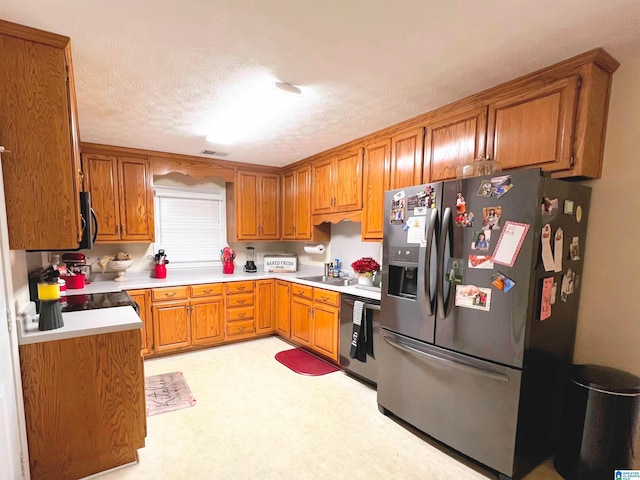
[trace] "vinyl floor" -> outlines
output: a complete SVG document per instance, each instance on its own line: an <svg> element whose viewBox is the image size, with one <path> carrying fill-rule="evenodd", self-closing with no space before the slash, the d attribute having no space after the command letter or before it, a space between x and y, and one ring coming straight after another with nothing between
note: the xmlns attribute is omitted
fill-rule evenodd
<svg viewBox="0 0 640 480"><path fill-rule="evenodd" d="M101 480L180 479L251 480L339 480L477 480L498 478L495 474L449 450L407 426L378 412L375 390L340 371L316 377L298 375L274 359L275 353L292 347L276 336L144 361L146 375L182 371L197 401L196 406L147 418L148 434L145 447L139 450L139 463L98 476ZM560 480L549 459L528 475L525 480Z"/></svg>

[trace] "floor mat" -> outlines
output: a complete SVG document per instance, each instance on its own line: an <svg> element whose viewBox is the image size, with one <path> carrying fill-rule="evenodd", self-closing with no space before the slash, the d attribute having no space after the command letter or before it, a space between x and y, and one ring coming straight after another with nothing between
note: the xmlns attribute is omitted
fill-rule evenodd
<svg viewBox="0 0 640 480"><path fill-rule="evenodd" d="M338 371L339 369L333 365L325 361L320 359L300 348L292 349L280 352L275 355L275 359L295 372L304 375L317 376Z"/></svg>
<svg viewBox="0 0 640 480"><path fill-rule="evenodd" d="M146 377L145 380L145 392L147 416L151 416L193 406L197 403L186 381L182 372L174 372L164 374Z"/></svg>

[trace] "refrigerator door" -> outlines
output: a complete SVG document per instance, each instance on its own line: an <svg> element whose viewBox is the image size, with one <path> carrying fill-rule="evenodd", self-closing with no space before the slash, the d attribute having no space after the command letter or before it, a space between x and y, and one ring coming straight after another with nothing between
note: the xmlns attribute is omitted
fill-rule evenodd
<svg viewBox="0 0 640 480"><path fill-rule="evenodd" d="M385 192L385 225L383 245L381 312L381 325L408 336L432 343L434 339L437 248L439 215L442 193L442 183L428 185L423 185Z"/></svg>
<svg viewBox="0 0 640 480"><path fill-rule="evenodd" d="M381 329L382 340L379 347L380 357L386 360L379 365L378 405L431 436L470 457L510 477L513 471L521 376L522 371L457 354Z"/></svg>
<svg viewBox="0 0 640 480"><path fill-rule="evenodd" d="M512 186L501 197L487 196L483 188L492 177L481 177L445 182L443 194L444 223L439 245L438 316L435 332L435 344L446 349L518 368L522 368L527 322L532 315L532 302L536 263L540 238L540 218L541 180L538 168L508 172ZM529 228L513 267L491 263L493 254L506 220L526 224ZM501 273L516 283L507 293L492 286L492 275ZM448 275L454 260L461 266L455 279Z"/></svg>

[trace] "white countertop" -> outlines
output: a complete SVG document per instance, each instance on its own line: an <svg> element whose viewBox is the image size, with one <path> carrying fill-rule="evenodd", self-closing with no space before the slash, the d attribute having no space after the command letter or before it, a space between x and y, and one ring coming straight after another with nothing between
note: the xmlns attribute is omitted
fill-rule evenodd
<svg viewBox="0 0 640 480"><path fill-rule="evenodd" d="M140 329L144 325L132 306L117 307L62 313L64 326L58 329L43 331L38 330L38 322L35 313L35 305L32 301L28 308L18 316L18 322L21 326L18 330L18 344L22 345L94 335L134 329Z"/></svg>
<svg viewBox="0 0 640 480"><path fill-rule="evenodd" d="M118 282L111 280L102 280L93 282L80 289L67 289L66 295L76 295L113 292L127 290L247 280L272 279L279 279L376 300L380 300L381 292L359 288L355 286L337 286L303 280L298 277L322 275L322 269L316 267L300 266L297 273L273 273L260 271L261 264L256 273L245 273L240 266L234 274L223 274L220 268L207 268L174 270L167 268L167 279L152 279L152 272L148 271L127 272L128 281ZM63 313L64 326L58 329L46 331L38 331L38 321L33 321L35 314L35 305L32 301L29 307L18 316L18 322L22 325L19 329L18 342L21 345L133 329L142 327L142 322L132 307L116 307Z"/></svg>

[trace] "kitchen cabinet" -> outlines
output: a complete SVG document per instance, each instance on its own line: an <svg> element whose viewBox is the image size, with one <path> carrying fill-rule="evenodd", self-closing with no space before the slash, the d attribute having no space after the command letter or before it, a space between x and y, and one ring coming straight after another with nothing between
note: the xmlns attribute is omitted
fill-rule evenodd
<svg viewBox="0 0 640 480"><path fill-rule="evenodd" d="M314 297L313 308L312 348L317 352L327 357L336 362L339 360L339 352L338 348L340 319L339 318L340 293L318 288L314 288L313 297Z"/></svg>
<svg viewBox="0 0 640 480"><path fill-rule="evenodd" d="M579 77L575 75L536 87L521 88L500 97L489 105L489 133L488 150L493 159L500 163L503 169L532 166L540 166L547 171L567 170L573 166L573 144Z"/></svg>
<svg viewBox="0 0 640 480"><path fill-rule="evenodd" d="M291 286L291 340L305 346L311 346L312 327L313 287L293 283Z"/></svg>
<svg viewBox="0 0 640 480"><path fill-rule="evenodd" d="M141 338L138 329L129 330L19 346L30 473L32 479L72 479L83 478L137 460L137 449L144 447L146 432L146 414L144 384L144 367L141 355Z"/></svg>
<svg viewBox="0 0 640 480"><path fill-rule="evenodd" d="M223 284L218 282L217 284L208 284L194 285L190 287L190 306L189 311L191 322L191 345L214 345L224 342L224 317L225 319L224 307Z"/></svg>
<svg viewBox="0 0 640 480"><path fill-rule="evenodd" d="M187 349L191 344L191 325L189 315L190 311L188 298L189 290L188 285L178 287L152 288L152 313L154 328L154 345L157 353Z"/></svg>
<svg viewBox="0 0 640 480"><path fill-rule="evenodd" d="M426 124L425 155L422 183L427 183L452 179L456 179L458 166L468 164L481 156L485 155L487 120L487 107L483 106L466 111L456 111L439 115Z"/></svg>
<svg viewBox="0 0 640 480"><path fill-rule="evenodd" d="M82 228L79 195L81 189L78 122L70 42L68 38L0 20L0 56L2 63L0 70L0 83L2 90L0 97L0 143L6 150L2 155L2 168L10 250L38 249L43 250L77 248L82 235Z"/></svg>
<svg viewBox="0 0 640 480"><path fill-rule="evenodd" d="M256 290L255 294L256 298L256 334L274 333L275 327L274 284L274 280L267 279L265 280L258 280L255 282Z"/></svg>
<svg viewBox="0 0 640 480"><path fill-rule="evenodd" d="M312 173L313 185L312 194L314 215L338 212L344 212L362 209L362 149L357 149L320 159L312 162Z"/></svg>
<svg viewBox="0 0 640 480"><path fill-rule="evenodd" d="M423 150L424 136L424 127L420 126L411 128L394 134L391 140L391 162L389 176L389 189L396 189L416 185L422 183Z"/></svg>
<svg viewBox="0 0 640 480"><path fill-rule="evenodd" d="M143 357L152 354L154 350L153 321L151 309L151 293L149 289L143 289L139 290L131 290L127 291L133 301L137 303L139 307L139 316L143 322L143 326L141 330L141 352Z"/></svg>
<svg viewBox="0 0 640 480"><path fill-rule="evenodd" d="M255 320L254 281L236 281L234 282L225 283L226 299L226 332L225 339L230 340L249 338L254 337L256 332Z"/></svg>
<svg viewBox="0 0 640 480"><path fill-rule="evenodd" d="M276 173L261 173L253 171L237 171L235 191L236 195L236 232L237 240L276 240L280 238L280 175Z"/></svg>
<svg viewBox="0 0 640 480"><path fill-rule="evenodd" d="M282 230L282 240L303 240L321 242L328 241L330 232L328 225L313 225L311 210L311 166L307 164L297 168L284 171L283 175Z"/></svg>
<svg viewBox="0 0 640 480"><path fill-rule="evenodd" d="M291 283L286 281L279 280L275 280L275 332L279 335L285 338L290 338L291 334Z"/></svg>
<svg viewBox="0 0 640 480"><path fill-rule="evenodd" d="M365 146L364 153L363 186L363 206L361 239L366 241L370 240L381 241L383 236L384 220L384 192L389 189L389 182L391 147L391 139L387 138Z"/></svg>
<svg viewBox="0 0 640 480"><path fill-rule="evenodd" d="M111 155L83 153L82 158L85 190L91 193L92 205L98 220L98 231L97 242L107 243L128 242L154 242L153 198L151 168L147 158L119 157Z"/></svg>
<svg viewBox="0 0 640 480"><path fill-rule="evenodd" d="M340 298L339 293L331 291L298 284L291 284L291 340L337 362L338 358L339 316L339 306Z"/></svg>

